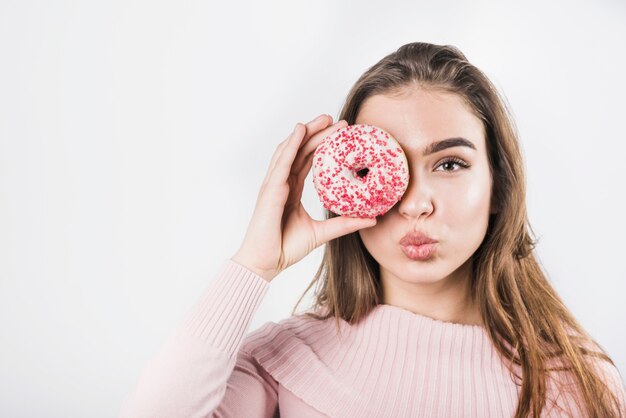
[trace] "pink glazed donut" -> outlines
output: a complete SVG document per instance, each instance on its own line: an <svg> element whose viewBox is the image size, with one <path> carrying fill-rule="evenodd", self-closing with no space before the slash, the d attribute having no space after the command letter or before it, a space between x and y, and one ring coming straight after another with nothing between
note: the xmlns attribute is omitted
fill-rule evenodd
<svg viewBox="0 0 626 418"><path fill-rule="evenodd" d="M408 185L409 179L408 163L404 152L398 143L390 134L375 126L363 124L345 126L331 134L316 148L313 158L313 180L315 188L324 207L337 215L371 218L384 214L400 200Z"/></svg>

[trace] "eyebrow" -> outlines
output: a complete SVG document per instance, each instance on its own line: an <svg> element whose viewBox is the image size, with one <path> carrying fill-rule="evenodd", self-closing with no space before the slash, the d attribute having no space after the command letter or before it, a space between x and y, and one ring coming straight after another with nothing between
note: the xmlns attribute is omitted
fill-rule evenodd
<svg viewBox="0 0 626 418"><path fill-rule="evenodd" d="M476 150L475 145L467 139L460 137L456 137L454 138L450 138L439 141L436 141L430 144L424 149L423 154L425 156L433 154L448 148L460 146L467 147Z"/></svg>

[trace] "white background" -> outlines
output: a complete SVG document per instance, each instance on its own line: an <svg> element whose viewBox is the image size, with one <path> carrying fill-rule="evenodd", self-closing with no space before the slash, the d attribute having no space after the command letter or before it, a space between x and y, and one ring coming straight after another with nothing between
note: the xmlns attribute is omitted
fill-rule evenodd
<svg viewBox="0 0 626 418"><path fill-rule="evenodd" d="M122 400L134 384L144 364L211 281L222 262L235 252L243 237L272 153L295 125L327 112L336 118L350 87L367 68L406 42L421 41L458 46L505 94L519 128L527 171L529 219L540 240L536 251L552 282L572 312L626 373L624 237L626 233L624 190L626 5L620 1L494 2L255 1L230 3L202 1L67 1L0 0L0 415L7 417L116 417ZM315 272L321 257L321 248L274 280L249 329L286 318ZM323 211L308 177L303 204L319 220Z"/></svg>

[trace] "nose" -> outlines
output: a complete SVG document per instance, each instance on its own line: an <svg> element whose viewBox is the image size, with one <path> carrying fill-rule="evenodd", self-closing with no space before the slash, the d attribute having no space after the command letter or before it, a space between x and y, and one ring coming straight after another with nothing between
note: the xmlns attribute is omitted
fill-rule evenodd
<svg viewBox="0 0 626 418"><path fill-rule="evenodd" d="M415 176L411 176L408 186L399 203L398 207L399 213L403 216L410 218L418 218L421 216L428 216L434 211L433 198L431 190L427 186L424 181L420 181Z"/></svg>

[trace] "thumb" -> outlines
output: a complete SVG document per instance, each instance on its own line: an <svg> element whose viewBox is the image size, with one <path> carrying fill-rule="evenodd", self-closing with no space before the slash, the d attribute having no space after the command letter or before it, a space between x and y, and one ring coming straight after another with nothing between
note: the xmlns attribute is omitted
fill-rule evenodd
<svg viewBox="0 0 626 418"><path fill-rule="evenodd" d="M356 218L344 216L340 216L322 221L316 221L316 235L319 240L318 245L324 244L331 240L339 237L359 230L365 228L373 227L377 222L377 218Z"/></svg>

